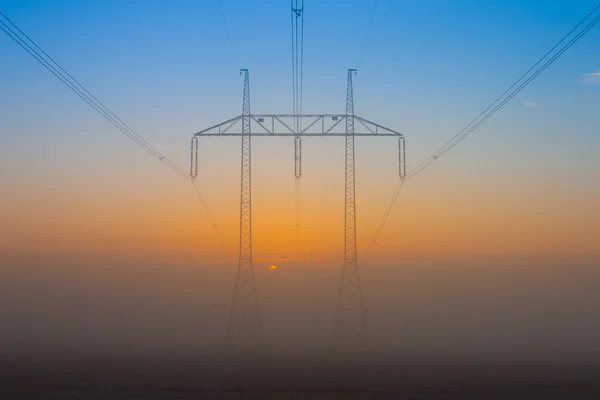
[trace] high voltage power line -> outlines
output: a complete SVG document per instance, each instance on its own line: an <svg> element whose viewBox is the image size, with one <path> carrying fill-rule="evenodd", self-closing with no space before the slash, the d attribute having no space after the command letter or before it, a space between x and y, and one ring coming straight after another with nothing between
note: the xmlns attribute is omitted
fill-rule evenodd
<svg viewBox="0 0 600 400"><path fill-rule="evenodd" d="M374 6L371 14L368 26L366 33L365 38L362 45L358 60L357 68L360 68L365 51L367 46L369 36L371 31L372 23L373 23L375 14L378 6L379 0L375 0Z"/></svg>
<svg viewBox="0 0 600 400"><path fill-rule="evenodd" d="M118 117L86 89L75 79L59 64L42 49L1 11L0 15L6 19L16 30L14 30L0 19L0 27L5 33L25 50L50 72L96 111L120 130L147 152L185 179L190 179L186 172L176 165L159 151L151 145Z"/></svg>
<svg viewBox="0 0 600 400"><path fill-rule="evenodd" d="M600 14L596 16L582 29L563 46L557 52L544 62L545 59L551 54L564 42L600 8L600 3L588 14L570 31L555 45L518 79L501 95L467 125L434 153L415 168L404 178L399 182L387 208L373 237L369 250L373 248L388 218L402 188L405 182L415 177L438 160L474 131L492 116L509 101L528 85L540 74L560 57L600 21ZM543 62L544 63L530 75L531 72Z"/></svg>
<svg viewBox="0 0 600 400"><path fill-rule="evenodd" d="M203 194L201 190L198 186L195 179L191 180L197 195L204 209L215 232L221 245L226 252L231 253L222 234L212 214Z"/></svg>
<svg viewBox="0 0 600 400"><path fill-rule="evenodd" d="M5 14L0 11L0 15L9 23L0 20L0 29L4 31L7 35L49 71L66 86L109 122L128 137L145 151L184 179L193 183L197 195L223 248L228 252L228 248L214 218L202 193L193 179L181 168L144 139L144 138L123 121L99 100L39 46L12 21Z"/></svg>
<svg viewBox="0 0 600 400"><path fill-rule="evenodd" d="M236 67L239 67L237 57L237 53L234 46L230 32L225 14L222 4L221 0L217 0L220 12L221 17L225 28L229 43L233 54Z"/></svg>
<svg viewBox="0 0 600 400"><path fill-rule="evenodd" d="M303 84L303 68L304 60L303 56L304 21L304 0L291 0L291 18L292 40L292 66L293 88L293 101L294 115L302 114Z"/></svg>
<svg viewBox="0 0 600 400"><path fill-rule="evenodd" d="M301 188L300 181L302 173L302 139L300 135L302 118L298 116L302 115L303 97L304 36L304 0L290 0L291 9L292 71L292 78L293 82L292 89L293 99L294 129L296 133L294 140L294 165L295 187L295 211L296 239L296 258L299 259L301 212Z"/></svg>

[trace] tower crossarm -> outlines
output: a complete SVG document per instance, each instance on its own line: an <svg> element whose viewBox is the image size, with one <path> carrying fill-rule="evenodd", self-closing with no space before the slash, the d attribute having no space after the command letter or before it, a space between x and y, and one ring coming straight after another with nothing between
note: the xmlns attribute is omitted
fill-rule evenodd
<svg viewBox="0 0 600 400"><path fill-rule="evenodd" d="M346 119L353 118L355 128L354 136L360 136L403 137L403 134L392 129L356 115L336 114L299 114L298 118L302 121L297 125L302 127L298 132L294 129L296 125L294 120L297 115L291 114L250 114L251 136L279 136L283 137L308 136L346 136ZM195 133L194 136L243 136L242 127L242 116L240 115Z"/></svg>

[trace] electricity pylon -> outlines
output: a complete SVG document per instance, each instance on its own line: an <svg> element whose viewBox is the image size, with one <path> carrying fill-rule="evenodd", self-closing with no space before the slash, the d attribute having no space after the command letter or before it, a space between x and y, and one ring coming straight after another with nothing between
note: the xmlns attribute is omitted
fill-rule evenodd
<svg viewBox="0 0 600 400"><path fill-rule="evenodd" d="M190 174L194 179L198 173L198 138L218 136L242 136L239 264L230 318L227 340L230 345L245 343L258 345L262 344L262 333L252 259L251 136L293 137L296 143L301 136L345 137L345 212L344 261L333 333L335 343L362 342L368 340L368 333L358 267L356 241L355 161L355 137L398 137L398 171L400 178L406 175L405 147L403 134L354 114L353 91L353 75L356 69L349 69L347 79L346 114L250 114L249 76L248 70L241 70L244 75L243 111L240 115L195 133L192 138ZM300 159L297 146L294 153L294 169L296 175L300 172Z"/></svg>

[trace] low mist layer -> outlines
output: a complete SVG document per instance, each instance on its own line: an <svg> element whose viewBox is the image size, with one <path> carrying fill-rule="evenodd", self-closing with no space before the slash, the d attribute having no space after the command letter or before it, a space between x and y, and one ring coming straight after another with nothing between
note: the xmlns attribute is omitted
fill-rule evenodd
<svg viewBox="0 0 600 400"><path fill-rule="evenodd" d="M449 357L468 358L484 356L519 357L571 357L600 358L600 319L596 313L600 304L600 272L584 266L543 267L461 266L420 268L405 266L399 260L397 268L363 268L362 278L372 352L389 355L400 354L415 357ZM92 353L139 354L213 352L223 349L237 265L202 266L125 263L100 263L42 259L32 262L17 258L5 258L0 273L0 349L3 354L37 353L78 354ZM273 271L257 270L256 279L266 347L272 354L326 349L330 343L340 275L340 269L280 267Z"/></svg>

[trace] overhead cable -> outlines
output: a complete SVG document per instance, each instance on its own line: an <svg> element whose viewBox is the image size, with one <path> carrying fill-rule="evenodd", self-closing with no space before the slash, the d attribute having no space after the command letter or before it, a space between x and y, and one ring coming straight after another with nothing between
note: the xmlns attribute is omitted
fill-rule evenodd
<svg viewBox="0 0 600 400"><path fill-rule="evenodd" d="M221 0L217 0L220 12L221 17L224 25L230 46L230 47L232 51L235 63L239 70L239 66L237 58L237 53L234 45L232 39L227 21L227 19L223 8Z"/></svg>
<svg viewBox="0 0 600 400"><path fill-rule="evenodd" d="M0 14L8 23L0 20L0 29L49 71L66 86L109 122L127 136L136 144L149 154L158 160L174 172L186 180L192 182L196 190L196 192L223 247L227 249L221 233L203 196L193 179L181 168L149 143L128 125L124 122L90 92L40 47L0 10Z"/></svg>
<svg viewBox="0 0 600 400"><path fill-rule="evenodd" d="M372 25L376 11L378 6L379 0L375 0L374 6L371 14L368 26L361 50L359 56L358 61L357 68L360 68L362 61L367 45Z"/></svg>
<svg viewBox="0 0 600 400"><path fill-rule="evenodd" d="M388 218L402 188L405 181L412 179L438 160L474 131L492 116L509 101L528 85L540 74L551 65L559 58L571 47L593 28L600 20L600 14L592 18L590 22L548 59L544 62L547 57L564 42L587 20L600 8L600 3L527 71L491 104L451 139L424 161L409 173L398 185L375 233L371 242L369 249L373 248ZM531 74L530 74L539 64L543 64Z"/></svg>

